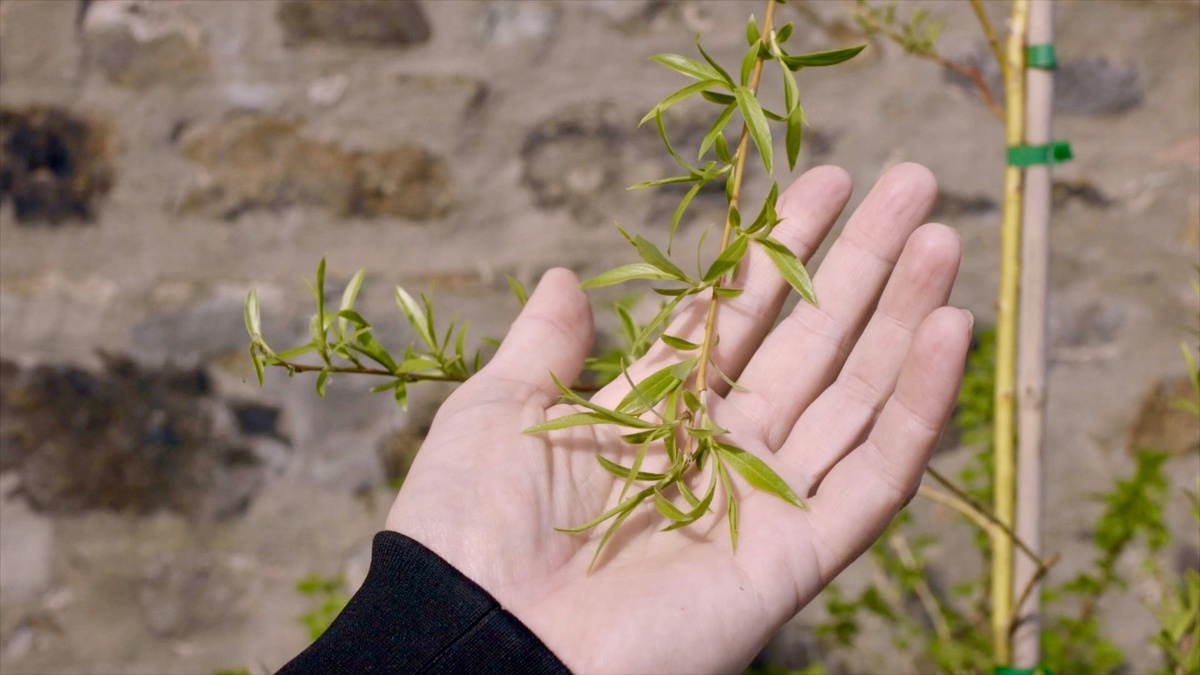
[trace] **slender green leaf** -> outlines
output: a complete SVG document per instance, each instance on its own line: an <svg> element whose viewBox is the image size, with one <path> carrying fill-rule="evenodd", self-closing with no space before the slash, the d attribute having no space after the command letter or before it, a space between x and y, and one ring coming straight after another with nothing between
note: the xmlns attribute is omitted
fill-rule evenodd
<svg viewBox="0 0 1200 675"><path fill-rule="evenodd" d="M673 243L673 239L680 223L683 215L694 198L704 185L703 181L697 183L690 188L674 211L672 219L667 250L668 256L671 252Z"/></svg>
<svg viewBox="0 0 1200 675"><path fill-rule="evenodd" d="M427 312L422 310L421 306L400 286L395 287L395 297L404 315L419 337L432 349L437 349L437 341L429 321Z"/></svg>
<svg viewBox="0 0 1200 675"><path fill-rule="evenodd" d="M641 414L658 403L668 394L680 385L684 378L677 376L680 364L671 364L653 373L632 387L630 391L617 406L616 411L620 413L633 414ZM696 362L694 358L682 363Z"/></svg>
<svg viewBox="0 0 1200 675"><path fill-rule="evenodd" d="M794 26L792 22L788 22L778 29L776 31L775 39L777 43L782 44L787 41L793 32Z"/></svg>
<svg viewBox="0 0 1200 675"><path fill-rule="evenodd" d="M677 54L665 53L652 56L651 60L655 61L691 78L699 80L713 80L722 79L721 74L711 66L688 57Z"/></svg>
<svg viewBox="0 0 1200 675"><path fill-rule="evenodd" d="M754 67L758 59L760 48L762 44L761 41L753 43L746 52L741 63L740 78L740 82L742 86L748 86L751 78Z"/></svg>
<svg viewBox="0 0 1200 675"><path fill-rule="evenodd" d="M683 351L693 351L699 349L701 345L697 344L675 336L664 334L659 337L670 347Z"/></svg>
<svg viewBox="0 0 1200 675"><path fill-rule="evenodd" d="M555 529L561 532L572 533L577 533L585 531L592 528L621 513L627 512L636 506L643 500L653 494L653 488L649 487L625 500L621 501L615 506L592 519L580 525L571 527L556 527Z"/></svg>
<svg viewBox="0 0 1200 675"><path fill-rule="evenodd" d="M322 369L318 374L316 382L316 390L319 396L323 398L325 395L330 371L326 369Z"/></svg>
<svg viewBox="0 0 1200 675"><path fill-rule="evenodd" d="M682 158L673 147L666 132L664 122L661 111L655 111L655 116L656 126L661 140L671 156L675 159L677 163L694 175L699 171L682 159Z"/></svg>
<svg viewBox="0 0 1200 675"><path fill-rule="evenodd" d="M748 234L752 234L768 226L773 226L778 219L777 217L776 208L778 197L778 183L773 181L772 186L769 192L760 211L752 223L743 230Z"/></svg>
<svg viewBox="0 0 1200 675"><path fill-rule="evenodd" d="M714 287L713 291L716 296L720 298L727 299L740 296L745 290L741 288L723 286L721 287Z"/></svg>
<svg viewBox="0 0 1200 675"><path fill-rule="evenodd" d="M607 471L617 477L622 479L626 479L632 475L639 481L659 481L666 478L666 474L639 471L635 472L631 468L623 466L604 457L603 455L597 454L596 457L601 466Z"/></svg>
<svg viewBox="0 0 1200 675"><path fill-rule="evenodd" d="M801 148L804 119L804 112L802 106L798 103L788 116L786 121L785 144L790 171L794 169Z"/></svg>
<svg viewBox="0 0 1200 675"><path fill-rule="evenodd" d="M635 479L634 477L641 473L640 469L643 463L650 444L654 437L650 436L640 444L629 473L625 478L618 500L619 503L624 500Z"/></svg>
<svg viewBox="0 0 1200 675"><path fill-rule="evenodd" d="M281 361L289 361L297 357L313 351L316 349L316 345L311 342L304 345L288 349L275 355L275 358Z"/></svg>
<svg viewBox="0 0 1200 675"><path fill-rule="evenodd" d="M761 34L755 18L752 14L748 20L746 37L748 45L752 47L761 40Z"/></svg>
<svg viewBox="0 0 1200 675"><path fill-rule="evenodd" d="M747 87L738 87L735 91L739 106L749 129L751 137L758 149L768 175L772 172L772 148L770 131L762 109L753 93Z"/></svg>
<svg viewBox="0 0 1200 675"><path fill-rule="evenodd" d="M343 311L353 309L358 294L365 278L365 270L360 269L352 278L343 291L343 293L339 309ZM340 334L344 335L347 328L347 323L345 319L339 319L338 324L338 329Z"/></svg>
<svg viewBox="0 0 1200 675"><path fill-rule="evenodd" d="M710 481L703 498L698 500L686 486L686 481L681 479L675 484L679 486L681 493L693 508L686 514L687 519L671 525L662 531L669 531L682 527L696 521L709 511L711 503L714 497L717 476L717 472L710 472Z"/></svg>
<svg viewBox="0 0 1200 675"><path fill-rule="evenodd" d="M688 521L688 516L680 510L665 497L657 485L654 488L655 502L655 506L659 513L673 522Z"/></svg>
<svg viewBox="0 0 1200 675"><path fill-rule="evenodd" d="M661 309L651 321L644 326L641 332L634 341L634 348L647 341L670 315L670 314L685 296L680 295L665 303Z"/></svg>
<svg viewBox="0 0 1200 675"><path fill-rule="evenodd" d="M696 45L698 50L707 63L715 70L719 73L720 77L732 88L735 84L730 74L713 59L709 55L702 47L700 39L700 34L696 35Z"/></svg>
<svg viewBox="0 0 1200 675"><path fill-rule="evenodd" d="M673 93L661 101L639 121L639 126L652 119L657 114L659 114L677 103L710 87L722 87L726 86L725 82L720 79L705 79L687 86Z"/></svg>
<svg viewBox="0 0 1200 675"><path fill-rule="evenodd" d="M700 146L699 157L702 158L712 144L717 141L718 137L723 137L723 130L732 117L737 107L736 100L733 100L720 114L715 120L703 138Z"/></svg>
<svg viewBox="0 0 1200 675"><path fill-rule="evenodd" d="M746 391L745 388L738 384L727 375L723 371L714 360L710 359L709 364L722 380L731 387L731 389L738 391Z"/></svg>
<svg viewBox="0 0 1200 675"><path fill-rule="evenodd" d="M264 383L265 375L265 369L260 355L253 344L250 347L250 355L257 379L261 387Z"/></svg>
<svg viewBox="0 0 1200 675"><path fill-rule="evenodd" d="M792 287L796 289L804 299L814 305L818 304L811 278L803 264L790 249L776 239L769 237L755 239L773 261L780 272Z"/></svg>
<svg viewBox="0 0 1200 675"><path fill-rule="evenodd" d="M628 187L627 190L635 190L672 184L691 182L695 182L702 179L696 175L689 175L687 176L676 176L640 182Z"/></svg>
<svg viewBox="0 0 1200 675"><path fill-rule="evenodd" d="M325 313L325 298L324 300L326 260L323 256L319 263L316 276L315 293L317 297L318 319L321 328L324 329L329 326Z"/></svg>
<svg viewBox="0 0 1200 675"><path fill-rule="evenodd" d="M402 383L402 384L394 388L394 398L396 403L401 410L407 410L407 385Z"/></svg>
<svg viewBox="0 0 1200 675"><path fill-rule="evenodd" d="M735 470L755 488L778 496L789 503L800 508L807 508L803 502L780 476L759 458L741 448L724 443L716 442L715 447L723 462Z"/></svg>
<svg viewBox="0 0 1200 675"><path fill-rule="evenodd" d="M577 394L559 380L555 374L551 373L552 379L564 397L573 403L579 405L607 418L610 422L638 429L653 429L656 425L636 417L605 408L585 399Z"/></svg>
<svg viewBox="0 0 1200 675"><path fill-rule="evenodd" d="M334 316L338 317L339 321L348 321L353 323L360 328L369 328L370 324L356 311L352 309L343 309L336 312Z"/></svg>
<svg viewBox="0 0 1200 675"><path fill-rule="evenodd" d="M679 280L691 283L690 277L672 261L656 246L651 242L637 234L633 241L635 248L644 261L663 272L668 274Z"/></svg>
<svg viewBox="0 0 1200 675"><path fill-rule="evenodd" d="M603 424L610 423L610 419L593 412L568 414L528 428L522 432L526 434L534 434L579 426Z"/></svg>
<svg viewBox="0 0 1200 675"><path fill-rule="evenodd" d="M794 71L806 67L819 67L835 65L846 61L860 53L866 46L866 44L849 48L831 50L800 55L784 55L782 61L788 68Z"/></svg>
<svg viewBox="0 0 1200 675"><path fill-rule="evenodd" d="M246 327L249 334L252 338L261 336L262 332L259 302L257 296L256 291L252 289L248 294L246 302L244 306L244 315Z"/></svg>
<svg viewBox="0 0 1200 675"><path fill-rule="evenodd" d="M684 390L683 395L685 405L689 411L696 412L700 407L700 401L697 395L690 390Z"/></svg>
<svg viewBox="0 0 1200 675"><path fill-rule="evenodd" d="M590 574L594 567L604 547L611 537L619 528L622 523L632 514L634 510L645 498L641 493L629 499L635 500L633 504L616 518L606 531L597 546L596 551L588 567L588 573Z"/></svg>
<svg viewBox="0 0 1200 675"><path fill-rule="evenodd" d="M729 147L723 133L718 133L715 138L715 142L714 146L717 155L720 160L729 163L733 161L732 155L730 153Z"/></svg>
<svg viewBox="0 0 1200 675"><path fill-rule="evenodd" d="M727 504L727 518L733 550L736 551L739 528L737 500L730 478L723 462L717 460L716 467L726 496Z"/></svg>
<svg viewBox="0 0 1200 675"><path fill-rule="evenodd" d="M711 102L723 105L736 105L736 99L734 96L723 93L708 91L701 92L702 97Z"/></svg>
<svg viewBox="0 0 1200 675"><path fill-rule="evenodd" d="M712 283L735 268L747 251L748 239L745 234L738 234L723 251L719 254L703 277L704 283Z"/></svg>
<svg viewBox="0 0 1200 675"><path fill-rule="evenodd" d="M621 266L602 273L582 283L581 288L594 288L612 285L638 279L662 280L673 279L678 277L667 273L648 263L634 263Z"/></svg>
<svg viewBox="0 0 1200 675"><path fill-rule="evenodd" d="M523 284L518 280L510 275L506 275L507 282L522 307L528 302L528 293Z"/></svg>

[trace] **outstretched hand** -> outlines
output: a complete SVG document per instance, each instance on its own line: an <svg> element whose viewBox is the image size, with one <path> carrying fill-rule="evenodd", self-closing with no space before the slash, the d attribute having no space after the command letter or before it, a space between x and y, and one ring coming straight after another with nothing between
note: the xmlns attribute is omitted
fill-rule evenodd
<svg viewBox="0 0 1200 675"><path fill-rule="evenodd" d="M572 536L553 529L581 524L614 504L623 483L596 463L595 453L628 464L632 450L611 426L577 427L531 436L523 429L578 410L561 404L551 373L566 383L575 379L593 342L592 310L573 273L557 268L546 273L492 361L444 403L389 515L386 527L418 540L490 592L575 672L728 672L743 669L774 632L874 541L913 493L955 401L970 337L971 315L946 306L960 261L960 239L945 225L920 225L935 199L936 181L925 168L907 163L889 171L856 210L813 279L821 307L802 303L775 327L789 287L770 259L755 248L745 258L732 285L746 290L719 305L713 361L741 386L733 390L713 372L709 411L733 442L767 462L809 504L805 511L735 480L741 512L738 548L732 551L722 509L688 528L660 534L664 519L647 503L624 523L589 576L587 569L603 528ZM807 172L780 197L775 236L807 261L826 235L851 195L850 178L840 168L820 167ZM691 342L701 341L708 304L702 297L684 309L667 331ZM634 381L685 357L660 341L630 369ZM621 378L596 394L593 401L614 408L630 389Z"/></svg>

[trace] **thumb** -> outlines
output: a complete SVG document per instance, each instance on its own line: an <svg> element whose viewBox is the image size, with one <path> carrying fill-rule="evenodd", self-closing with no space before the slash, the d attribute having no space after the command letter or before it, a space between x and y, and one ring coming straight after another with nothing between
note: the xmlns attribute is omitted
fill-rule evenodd
<svg viewBox="0 0 1200 675"><path fill-rule="evenodd" d="M590 304L574 272L561 268L552 268L545 273L492 360L480 373L483 377L529 385L552 399L557 399L558 391L551 377L551 372L568 386L579 374L593 341L593 320Z"/></svg>

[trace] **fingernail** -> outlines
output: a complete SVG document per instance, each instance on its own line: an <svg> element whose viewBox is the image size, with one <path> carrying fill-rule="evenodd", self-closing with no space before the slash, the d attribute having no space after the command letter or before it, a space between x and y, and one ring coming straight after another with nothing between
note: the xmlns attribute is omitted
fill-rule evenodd
<svg viewBox="0 0 1200 675"><path fill-rule="evenodd" d="M966 317L967 321L968 333L972 333L974 321L974 316L969 310L963 309L961 310Z"/></svg>

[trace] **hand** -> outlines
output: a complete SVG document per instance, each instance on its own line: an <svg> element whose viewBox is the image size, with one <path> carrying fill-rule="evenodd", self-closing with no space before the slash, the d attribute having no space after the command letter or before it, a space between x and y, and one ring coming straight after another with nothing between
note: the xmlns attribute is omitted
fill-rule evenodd
<svg viewBox="0 0 1200 675"><path fill-rule="evenodd" d="M660 534L664 522L648 502L623 524L589 576L587 569L604 526L576 536L553 529L581 524L614 504L622 483L598 466L595 453L629 464L631 449L610 426L577 427L539 435L522 434L525 428L578 410L558 401L550 373L569 383L579 374L593 337L591 309L573 274L558 268L546 273L491 363L445 401L388 517L387 527L420 541L490 592L575 672L731 672L743 669L772 635L869 546L916 491L924 468L955 401L971 331L970 314L946 306L960 261L960 240L953 230L937 223L917 227L935 200L936 182L928 170L912 164L890 169L856 211L813 278L821 308L803 303L772 330L789 288L770 260L754 247L732 283L746 292L719 305L714 362L746 390L731 390L714 372L710 378L712 416L736 444L762 458L803 497L809 508L805 511L734 479L741 513L738 549L732 551L722 508L691 527ZM807 172L781 196L775 236L808 260L850 198L850 178L840 168L822 167ZM684 309L668 331L699 343L708 303L702 298ZM683 357L660 341L630 371L634 381ZM613 408L629 390L621 378L594 395L594 401Z"/></svg>

